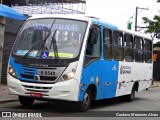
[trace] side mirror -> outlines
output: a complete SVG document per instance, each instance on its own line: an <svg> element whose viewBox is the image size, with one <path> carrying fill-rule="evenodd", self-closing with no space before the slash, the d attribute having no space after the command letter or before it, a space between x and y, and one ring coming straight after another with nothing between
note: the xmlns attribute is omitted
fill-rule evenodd
<svg viewBox="0 0 160 120"><path fill-rule="evenodd" d="M96 44L97 43L98 35L99 32L97 28L92 28L90 31L89 39L89 43L92 44Z"/></svg>

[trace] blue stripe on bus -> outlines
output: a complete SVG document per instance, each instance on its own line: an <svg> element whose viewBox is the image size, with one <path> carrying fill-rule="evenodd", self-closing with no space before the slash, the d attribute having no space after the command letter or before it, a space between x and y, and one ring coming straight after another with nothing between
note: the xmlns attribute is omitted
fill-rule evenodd
<svg viewBox="0 0 160 120"><path fill-rule="evenodd" d="M115 97L116 95L117 82L118 76L118 70L119 62L113 61L98 60L91 63L86 67L83 68L82 75L80 90L79 95L79 101L82 101L83 99L84 93L88 87L89 85L94 84L96 87L96 91L97 91L96 95L96 100L107 98Z"/></svg>
<svg viewBox="0 0 160 120"><path fill-rule="evenodd" d="M22 66L21 64L18 64L14 62L14 58L12 57L10 57L10 63L9 63L13 68L16 72L19 80L29 82L37 82L37 81L33 79L35 75L39 74L38 73L37 69L33 67ZM22 75L25 75L27 77L22 77Z"/></svg>
<svg viewBox="0 0 160 120"><path fill-rule="evenodd" d="M106 22L104 22L100 20L93 18L91 20L92 23L101 25L107 27L111 28L112 29L117 30L119 28L117 26Z"/></svg>

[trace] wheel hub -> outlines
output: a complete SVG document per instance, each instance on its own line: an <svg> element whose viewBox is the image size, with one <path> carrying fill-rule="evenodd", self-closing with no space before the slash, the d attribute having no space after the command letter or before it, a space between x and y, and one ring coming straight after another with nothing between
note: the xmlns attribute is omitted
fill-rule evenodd
<svg viewBox="0 0 160 120"><path fill-rule="evenodd" d="M82 102L86 105L89 105L89 100L90 102L89 98L89 94L87 93L85 93L84 98L84 102Z"/></svg>

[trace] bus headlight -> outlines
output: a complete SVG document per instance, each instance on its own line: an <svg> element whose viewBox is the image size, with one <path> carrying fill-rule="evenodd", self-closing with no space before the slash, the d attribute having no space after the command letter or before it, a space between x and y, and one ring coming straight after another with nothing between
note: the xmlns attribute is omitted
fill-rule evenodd
<svg viewBox="0 0 160 120"><path fill-rule="evenodd" d="M74 69L67 74L65 74L62 76L64 80L68 80L73 78L75 74L75 69Z"/></svg>
<svg viewBox="0 0 160 120"><path fill-rule="evenodd" d="M17 76L16 71L11 67L13 66L9 66L8 69L8 73L14 77L16 77Z"/></svg>

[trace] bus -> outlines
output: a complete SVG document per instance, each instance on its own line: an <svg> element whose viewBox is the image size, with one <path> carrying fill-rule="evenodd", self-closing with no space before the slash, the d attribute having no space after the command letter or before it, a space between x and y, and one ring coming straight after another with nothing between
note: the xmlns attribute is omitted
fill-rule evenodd
<svg viewBox="0 0 160 120"><path fill-rule="evenodd" d="M74 102L79 111L87 111L90 107L92 101L122 96L124 96L126 101L134 101L135 93L149 88L152 84L152 73L153 69L152 54L152 40L151 38L136 32L122 29L115 25L103 21L97 18L87 16L65 15L36 15L38 16L33 16L27 19L19 32L12 49L8 65L7 78L7 82L10 93L18 96L20 103L24 106L29 106L33 104L34 100L57 100Z"/></svg>

